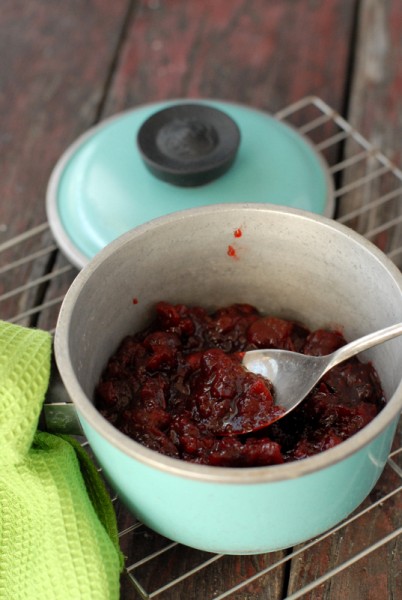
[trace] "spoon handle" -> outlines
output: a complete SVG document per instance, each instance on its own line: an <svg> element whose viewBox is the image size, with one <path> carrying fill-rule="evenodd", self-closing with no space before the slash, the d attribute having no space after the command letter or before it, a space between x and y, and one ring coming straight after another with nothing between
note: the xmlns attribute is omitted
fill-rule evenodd
<svg viewBox="0 0 402 600"><path fill-rule="evenodd" d="M400 335L402 335L402 323L398 323L370 334L351 342L337 350L332 355L332 359L326 370L327 371L334 366L363 351Z"/></svg>

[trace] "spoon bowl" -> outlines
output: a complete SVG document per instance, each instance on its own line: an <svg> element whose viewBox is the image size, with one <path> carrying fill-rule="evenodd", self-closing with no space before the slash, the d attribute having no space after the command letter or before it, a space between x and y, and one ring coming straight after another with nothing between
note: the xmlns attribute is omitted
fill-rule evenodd
<svg viewBox="0 0 402 600"><path fill-rule="evenodd" d="M359 353L402 334L402 322L366 335L343 346L333 353L323 356L312 356L290 351L275 349L261 349L245 352L242 361L243 365L250 371L269 379L274 388L275 407L273 411L268 413L265 418L260 415L254 415L248 420L242 422L241 429L231 430L231 434L248 433L261 429L270 425L287 414L299 405L324 375L333 367Z"/></svg>

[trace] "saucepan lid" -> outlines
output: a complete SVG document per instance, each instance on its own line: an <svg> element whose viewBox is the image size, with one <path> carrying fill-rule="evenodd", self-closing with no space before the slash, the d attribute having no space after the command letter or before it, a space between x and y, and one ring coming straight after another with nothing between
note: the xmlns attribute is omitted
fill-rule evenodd
<svg viewBox="0 0 402 600"><path fill-rule="evenodd" d="M187 208L227 202L252 202L284 205L332 217L334 206L333 181L325 161L310 142L293 128L265 112L234 103L211 100L178 100L144 105L108 118L78 138L61 156L54 168L48 184L46 204L48 220L54 236L61 249L76 267L81 268L99 251L117 237L136 226L159 216Z"/></svg>

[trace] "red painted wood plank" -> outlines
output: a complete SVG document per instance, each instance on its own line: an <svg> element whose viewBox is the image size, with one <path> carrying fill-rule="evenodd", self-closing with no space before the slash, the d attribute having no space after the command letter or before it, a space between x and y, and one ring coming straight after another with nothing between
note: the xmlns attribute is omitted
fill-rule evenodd
<svg viewBox="0 0 402 600"><path fill-rule="evenodd" d="M351 105L349 118L352 124L367 137L391 159L399 165L402 165L402 145L401 140L402 122L402 3L398 0L384 0L380 2L373 0L363 0L358 33L358 50L356 59L354 83L351 94Z"/></svg>
<svg viewBox="0 0 402 600"><path fill-rule="evenodd" d="M128 33L108 100L106 114L116 112L126 107L159 99L182 97L219 97L275 111L306 95L317 94L339 109L343 104L355 2L348 0L329 0L325 3L307 0L298 0L293 2L256 0L205 0L160 2L156 0L142 0Z"/></svg>
<svg viewBox="0 0 402 600"><path fill-rule="evenodd" d="M400 172L399 177L378 177L368 189L362 189L346 197L341 208L342 213L358 207L364 202L381 197L392 189L400 189L402 185L402 68L402 3L398 0L385 0L380 2L373 0L364 0L361 6L353 84L350 101L349 121L359 131L377 148L399 167ZM395 225L385 232L379 232L372 240L383 250L393 252L393 257L398 266L402 268L402 210L401 193L383 204L370 215L370 229L388 221L395 220ZM365 165L357 165L353 173L354 177L372 172L377 165L372 161ZM367 224L360 218L355 226L363 231ZM350 144L346 149L346 154L350 153Z"/></svg>
<svg viewBox="0 0 402 600"><path fill-rule="evenodd" d="M48 179L52 168L61 153L74 138L94 122L127 11L128 0L116 0L112 3L105 0L58 2L39 0L4 0L0 13L0 190L0 242L45 220L44 199Z"/></svg>

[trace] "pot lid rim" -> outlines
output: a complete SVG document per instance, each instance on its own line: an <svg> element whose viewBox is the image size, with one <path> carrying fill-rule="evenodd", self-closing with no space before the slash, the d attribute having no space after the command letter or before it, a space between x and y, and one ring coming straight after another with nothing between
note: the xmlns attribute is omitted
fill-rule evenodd
<svg viewBox="0 0 402 600"><path fill-rule="evenodd" d="M312 141L291 124L278 119L263 109L246 105L236 101L202 98L177 98L164 101L154 101L132 107L111 115L82 133L66 148L57 161L50 175L46 192L46 212L48 221L55 240L65 256L77 268L81 270L94 256L86 254L74 241L64 225L58 207L59 187L66 168L79 150L92 138L104 129L139 110L168 107L177 104L190 103L215 105L223 111L226 107L232 107L262 116L274 122L301 142L316 161L324 181L325 193L323 211L315 214L321 214L326 217L332 217L335 210L335 185L328 165L321 153L317 150ZM313 210L297 205L293 206L282 203L277 203L298 209ZM133 150L137 144L133 134ZM183 211L193 206L183 206ZM220 203L219 197L215 203ZM268 199L266 204L271 204ZM173 208L171 212L177 212ZM136 226L143 223L139 222Z"/></svg>

